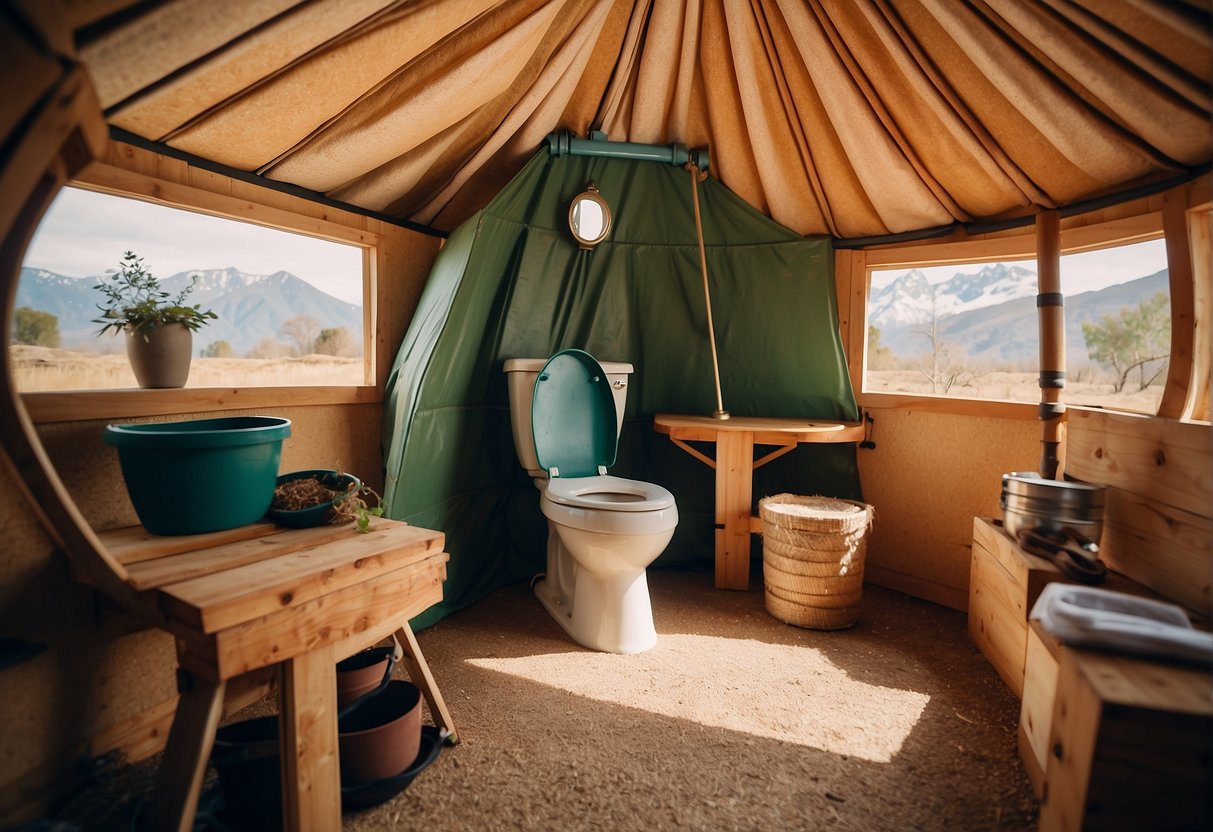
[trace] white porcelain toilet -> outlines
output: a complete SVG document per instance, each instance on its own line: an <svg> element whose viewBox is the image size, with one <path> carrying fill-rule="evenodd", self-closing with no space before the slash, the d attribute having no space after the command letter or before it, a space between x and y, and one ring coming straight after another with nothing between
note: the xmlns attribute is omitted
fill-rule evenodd
<svg viewBox="0 0 1213 832"><path fill-rule="evenodd" d="M656 641L645 570L666 547L678 522L674 495L658 485L606 475L608 467L614 463L631 364L601 364L582 350L564 350L548 359L511 359L506 361L513 440L518 457L540 490L540 509L548 519L547 572L534 586L536 597L577 643L603 652L634 653L652 648Z"/></svg>

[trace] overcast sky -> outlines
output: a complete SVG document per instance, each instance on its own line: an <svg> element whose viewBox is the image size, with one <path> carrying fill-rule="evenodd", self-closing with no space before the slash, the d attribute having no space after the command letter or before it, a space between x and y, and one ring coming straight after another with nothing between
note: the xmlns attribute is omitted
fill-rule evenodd
<svg viewBox="0 0 1213 832"><path fill-rule="evenodd" d="M1075 294L1133 280L1153 274L1166 267L1165 241L1161 239L1096 251L1065 255L1061 259L1061 271L1062 291L1068 294ZM949 266L921 268L931 283L942 282L958 272L974 273L982 267ZM911 270L873 271L872 288L880 288ZM1008 261L1006 265L1017 265L1034 272L1038 269L1034 260L1024 261Z"/></svg>
<svg viewBox="0 0 1213 832"><path fill-rule="evenodd" d="M42 222L25 257L24 265L71 277L95 276L115 268L127 249L144 258L145 265L157 278L166 278L183 271L233 267L248 274L265 275L284 270L347 302L362 304L362 248L335 243L126 198L115 197L75 188L62 189Z"/></svg>

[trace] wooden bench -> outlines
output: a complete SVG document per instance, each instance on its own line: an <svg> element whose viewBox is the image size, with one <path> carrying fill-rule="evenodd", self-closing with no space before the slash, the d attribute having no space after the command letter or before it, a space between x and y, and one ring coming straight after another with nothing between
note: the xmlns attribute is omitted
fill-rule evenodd
<svg viewBox="0 0 1213 832"><path fill-rule="evenodd" d="M457 741L453 723L407 621L441 599L446 560L444 534L380 518L365 535L356 533L350 525L287 530L265 522L217 533L158 538L137 527L104 532L97 537L122 571L146 620L175 635L179 664L180 699L147 817L149 829L191 829L228 682L271 668L278 672L284 823L287 829L338 829L341 825L335 666L339 660L395 634L411 678L423 692L436 722Z"/></svg>

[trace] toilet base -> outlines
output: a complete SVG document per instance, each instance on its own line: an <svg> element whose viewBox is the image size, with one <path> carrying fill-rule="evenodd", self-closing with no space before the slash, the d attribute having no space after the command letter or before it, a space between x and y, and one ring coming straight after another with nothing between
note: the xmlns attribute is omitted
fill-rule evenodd
<svg viewBox="0 0 1213 832"><path fill-rule="evenodd" d="M581 610L575 610L570 599L562 597L554 585L545 579L537 581L533 587L534 594L544 608L575 642L593 650L621 654L633 654L649 650L656 644L657 636L653 623L645 573L641 571L638 576L631 576L625 581L618 580L619 576L608 576L607 581L615 586L597 587L600 592L588 592L583 595L575 590L574 595L588 599ZM602 583L604 579L587 577L584 570L578 570L577 583L588 582ZM620 603L615 604L602 595L603 588ZM603 615L608 604L616 610L615 615ZM618 613L625 609L629 610L626 618Z"/></svg>

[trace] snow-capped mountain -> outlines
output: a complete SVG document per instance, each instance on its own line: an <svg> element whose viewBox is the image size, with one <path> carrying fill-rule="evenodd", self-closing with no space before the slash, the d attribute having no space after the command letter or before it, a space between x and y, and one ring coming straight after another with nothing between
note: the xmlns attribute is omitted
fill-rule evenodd
<svg viewBox="0 0 1213 832"><path fill-rule="evenodd" d="M946 316L994 305L1019 298L1033 296L1036 292L1036 272L1000 263L983 267L976 273L957 273L941 283L931 284L921 270L914 269L899 277L890 284L872 292L869 308L869 321L872 326L887 329L941 319Z"/></svg>
<svg viewBox="0 0 1213 832"><path fill-rule="evenodd" d="M194 289L185 300L216 312L218 319L199 329L194 335L195 354L215 341L227 341L237 355L242 355L264 338L275 338L286 321L305 314L317 321L321 328L344 328L358 341L362 331L362 307L337 299L284 270L268 275L252 275L230 267L219 269L198 269L181 272L159 281L163 290L175 295L198 274ZM94 288L100 277L67 277L41 269L26 267L22 269L17 291L17 307L28 307L53 314L58 318L61 344L65 347L95 348L98 326L92 321L100 315L98 304L103 298Z"/></svg>
<svg viewBox="0 0 1213 832"><path fill-rule="evenodd" d="M1031 294L1000 302L985 303L936 320L936 336L960 348L969 358L1028 369L1036 365L1039 348L1038 333L1038 314L1034 298L1036 282L1030 278ZM1136 306L1160 292L1168 292L1168 271L1164 269L1151 275L1100 289L1067 296L1064 309L1068 362L1072 367L1083 366L1088 360L1082 326L1083 322L1097 322L1105 315L1115 315L1126 307ZM910 323L881 326L881 343L900 358L911 358L927 351L931 342L921 319Z"/></svg>
<svg viewBox="0 0 1213 832"><path fill-rule="evenodd" d="M255 284L268 278L270 276L248 274L231 267L221 269L192 270L178 273L160 281L165 290L174 294L187 284L197 275L197 280L189 299L191 303L205 304L220 296ZM289 273L277 272L284 275Z"/></svg>

